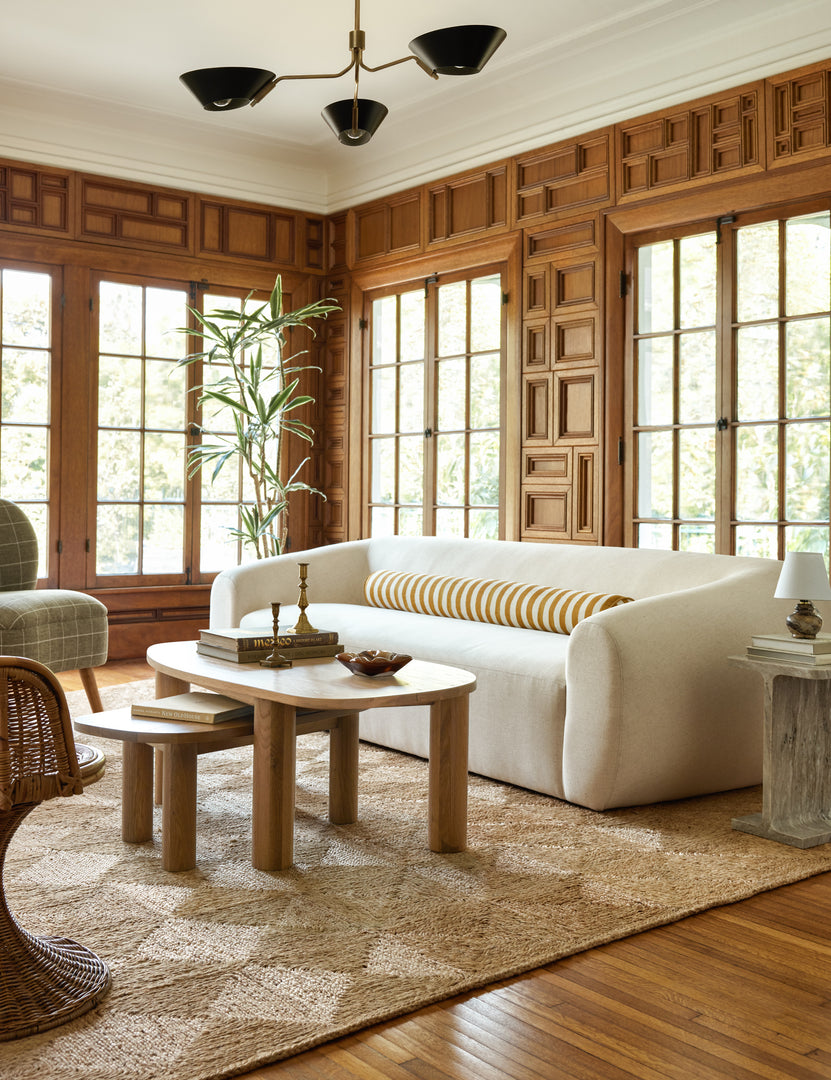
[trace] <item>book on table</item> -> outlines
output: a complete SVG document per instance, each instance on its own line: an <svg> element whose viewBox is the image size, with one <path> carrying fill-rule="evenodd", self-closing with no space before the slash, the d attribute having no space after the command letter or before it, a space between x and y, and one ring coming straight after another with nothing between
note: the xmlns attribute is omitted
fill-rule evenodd
<svg viewBox="0 0 831 1080"><path fill-rule="evenodd" d="M271 628L256 629L244 628L211 629L200 630L200 639L201 643L230 651L248 652L266 649L270 651L274 648L275 640ZM278 633L277 644L281 650L338 644L338 632L316 631L298 633L284 632Z"/></svg>
<svg viewBox="0 0 831 1080"><path fill-rule="evenodd" d="M198 654L237 663L255 663L268 657L273 652L273 645L265 648L245 650L225 649L200 641L195 645ZM304 647L293 645L287 648L278 644L278 652L288 658L297 660L333 657L344 650L340 644L314 645ZM279 643L283 638L277 638Z"/></svg>
<svg viewBox="0 0 831 1080"><path fill-rule="evenodd" d="M179 720L206 723L216 723L253 716L253 706L229 697L207 691L193 691L144 702L136 702L131 705L131 715L138 718Z"/></svg>
<svg viewBox="0 0 831 1080"><path fill-rule="evenodd" d="M831 653L803 653L764 647L748 646L747 651L747 657L756 659L778 660L784 662L806 666L831 666Z"/></svg>
<svg viewBox="0 0 831 1080"><path fill-rule="evenodd" d="M753 647L810 655L831 654L831 634L820 634L811 639L794 637L789 634L752 634L751 643Z"/></svg>

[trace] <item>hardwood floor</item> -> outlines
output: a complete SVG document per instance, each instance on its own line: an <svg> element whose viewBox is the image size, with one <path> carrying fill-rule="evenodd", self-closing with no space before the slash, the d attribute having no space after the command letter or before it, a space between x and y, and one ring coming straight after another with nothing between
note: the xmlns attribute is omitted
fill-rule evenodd
<svg viewBox="0 0 831 1080"><path fill-rule="evenodd" d="M554 965L421 1010L247 1074L247 1080L661 1080L831 1080L831 874L827 874L561 960ZM98 682L103 686L150 676L144 661L109 663ZM66 689L78 689L71 676L60 676Z"/></svg>

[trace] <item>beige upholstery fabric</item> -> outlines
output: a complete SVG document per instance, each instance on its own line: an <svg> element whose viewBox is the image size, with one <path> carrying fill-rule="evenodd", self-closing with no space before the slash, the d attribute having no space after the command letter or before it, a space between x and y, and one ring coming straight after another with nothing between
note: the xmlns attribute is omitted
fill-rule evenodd
<svg viewBox="0 0 831 1080"><path fill-rule="evenodd" d="M630 601L628 597L548 587L519 582L438 576L386 570L372 573L367 579L364 588L366 602L372 606L564 634L569 634L579 622L593 614Z"/></svg>

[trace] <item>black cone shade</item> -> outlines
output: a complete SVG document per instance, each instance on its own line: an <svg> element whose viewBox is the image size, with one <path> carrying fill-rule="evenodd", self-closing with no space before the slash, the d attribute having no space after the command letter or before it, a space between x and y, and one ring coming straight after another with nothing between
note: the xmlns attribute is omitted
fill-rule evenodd
<svg viewBox="0 0 831 1080"><path fill-rule="evenodd" d="M322 111L322 115L341 143L348 146L361 146L369 142L388 113L388 109L382 103L369 99L357 99L358 123L353 135L353 98L333 102Z"/></svg>
<svg viewBox="0 0 831 1080"><path fill-rule="evenodd" d="M275 74L269 70L244 67L219 67L192 70L181 75L180 80L193 93L204 109L211 111L228 111L249 105L256 94L275 78Z"/></svg>
<svg viewBox="0 0 831 1080"><path fill-rule="evenodd" d="M448 75L469 75L479 73L508 34L504 29L487 25L461 25L436 30L417 37L408 43L410 51L436 73Z"/></svg>

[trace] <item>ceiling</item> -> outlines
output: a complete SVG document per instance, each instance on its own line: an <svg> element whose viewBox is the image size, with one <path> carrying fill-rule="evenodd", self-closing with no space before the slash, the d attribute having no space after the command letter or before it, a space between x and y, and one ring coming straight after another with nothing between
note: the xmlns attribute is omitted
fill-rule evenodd
<svg viewBox="0 0 831 1080"><path fill-rule="evenodd" d="M408 40L425 31L452 24L491 23L504 27L509 36L480 75L431 81L413 62L361 77L361 94L384 102L391 111L369 146L342 147L319 116L323 105L351 95L351 78L280 83L259 105L225 114L204 112L178 79L180 72L199 67L238 65L268 68L280 74L338 71L348 64L354 0L318 0L313 4L250 0L238 7L221 0L145 0L139 5L103 0L27 0L5 9L0 47L0 155L320 213L326 213L631 117L831 56L831 4L826 0L552 0L417 0L363 0L360 22L366 33L365 62L373 67L406 55Z"/></svg>

